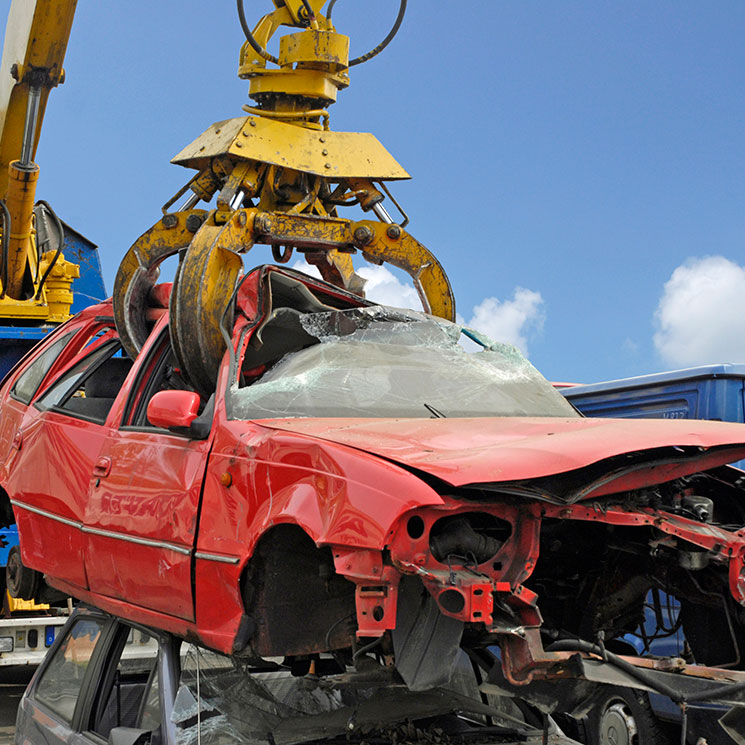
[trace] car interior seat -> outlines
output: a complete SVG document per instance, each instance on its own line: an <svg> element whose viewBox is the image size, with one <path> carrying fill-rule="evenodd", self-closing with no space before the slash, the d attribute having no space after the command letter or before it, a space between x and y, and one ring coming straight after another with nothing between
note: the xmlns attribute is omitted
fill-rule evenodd
<svg viewBox="0 0 745 745"><path fill-rule="evenodd" d="M111 357L98 367L84 382L84 389L85 397L72 397L63 408L100 421L104 421L132 366L132 360L122 357Z"/></svg>

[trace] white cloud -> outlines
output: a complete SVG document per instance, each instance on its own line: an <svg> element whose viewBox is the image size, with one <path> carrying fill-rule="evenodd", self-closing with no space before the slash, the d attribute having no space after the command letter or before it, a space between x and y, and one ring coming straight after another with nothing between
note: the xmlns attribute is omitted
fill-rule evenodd
<svg viewBox="0 0 745 745"><path fill-rule="evenodd" d="M745 361L745 268L721 256L711 256L703 258L690 259L676 269L666 284L655 314L656 332L654 336L655 347L667 364L683 366L720 362Z"/></svg>
<svg viewBox="0 0 745 745"><path fill-rule="evenodd" d="M366 280L365 295L368 299L381 304L418 310L422 310L422 304L416 291L412 284L404 284L385 266L364 265L354 270ZM292 268L320 278L317 267L310 265L302 258L292 264Z"/></svg>
<svg viewBox="0 0 745 745"><path fill-rule="evenodd" d="M381 304L418 310L422 310L422 304L416 291L412 284L404 284L388 269L384 266L362 266L355 271L367 281L365 292L367 298Z"/></svg>
<svg viewBox="0 0 745 745"><path fill-rule="evenodd" d="M314 277L321 278L320 272L316 266L308 264L303 258L297 260L292 264L291 268L297 271L299 271Z"/></svg>
<svg viewBox="0 0 745 745"><path fill-rule="evenodd" d="M472 309L472 316L469 321L458 315L458 322L482 332L494 340L515 345L527 355L527 338L542 329L544 318L542 296L538 292L518 287L514 292L512 299L501 301L495 297L486 298ZM366 298L383 304L420 310L422 306L417 293L412 285L403 283L386 266L374 266L365 265L355 269L367 282L365 288ZM320 276L316 267L308 265L304 260L298 260L291 267L315 276Z"/></svg>
<svg viewBox="0 0 745 745"><path fill-rule="evenodd" d="M473 316L464 324L484 333L494 340L515 345L527 356L528 352L527 338L542 329L545 316L543 309L543 298L539 292L519 287L514 290L512 299L501 301L495 297L488 297L473 308Z"/></svg>

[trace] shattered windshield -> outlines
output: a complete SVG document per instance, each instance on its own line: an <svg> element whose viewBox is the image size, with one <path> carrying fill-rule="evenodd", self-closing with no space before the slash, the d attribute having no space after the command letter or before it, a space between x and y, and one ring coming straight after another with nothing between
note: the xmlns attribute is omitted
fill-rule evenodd
<svg viewBox="0 0 745 745"><path fill-rule="evenodd" d="M461 684L414 693L393 679L390 672L382 668L363 674L343 674L324 678L313 675L295 677L287 670L256 672L238 660L189 645L183 658L179 686L171 715L178 745L290 745L297 743L331 742L348 743L373 742L462 744L467 743L541 743L543 734L512 715L520 710L495 696L493 706L483 703L476 689L467 692ZM552 728L550 743L570 743Z"/></svg>
<svg viewBox="0 0 745 745"><path fill-rule="evenodd" d="M229 392L231 418L254 419L286 417L442 417L577 416L572 407L514 346L494 342L454 323L412 311L373 306L304 314L289 308L278 308L252 335L241 361L240 375ZM467 344L480 351L468 352Z"/></svg>

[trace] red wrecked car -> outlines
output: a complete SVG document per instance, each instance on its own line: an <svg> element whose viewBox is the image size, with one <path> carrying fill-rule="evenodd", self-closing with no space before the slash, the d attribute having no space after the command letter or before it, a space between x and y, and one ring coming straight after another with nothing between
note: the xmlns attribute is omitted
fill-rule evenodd
<svg viewBox="0 0 745 745"><path fill-rule="evenodd" d="M677 597L691 659L678 661L677 673L739 681L743 675L699 667L720 664L742 669L745 634L745 497L741 472L724 464L745 457L745 427L718 422L584 419L514 348L493 342L452 323L420 313L379 306L292 270L261 266L244 277L223 323L227 347L212 396L206 400L193 390L178 368L168 332L167 287L156 288L149 339L135 361L123 354L108 302L88 309L54 332L10 373L0 393L0 518L18 524L23 568L16 566L10 590L38 595L42 582L112 613L254 661L279 655L315 670L340 669L373 649L416 690L440 683L461 645L476 659L499 647L504 687L546 678L588 677L587 656L637 627L650 587Z"/></svg>

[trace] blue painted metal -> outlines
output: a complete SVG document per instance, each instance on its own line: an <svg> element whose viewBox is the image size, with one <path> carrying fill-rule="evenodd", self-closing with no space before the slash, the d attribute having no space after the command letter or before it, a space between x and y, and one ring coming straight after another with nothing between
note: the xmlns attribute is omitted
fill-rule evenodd
<svg viewBox="0 0 745 745"><path fill-rule="evenodd" d="M63 223L65 232L64 253L66 259L80 265L80 277L74 281L72 288L74 299L71 311L74 314L93 304L104 301L108 296L105 288L98 249L96 245L68 225Z"/></svg>
<svg viewBox="0 0 745 745"><path fill-rule="evenodd" d="M6 544L0 548L0 567L4 567L7 563L8 553L13 546L18 545L19 541L17 527L14 525L8 528L4 528L0 529L0 543Z"/></svg>
<svg viewBox="0 0 745 745"><path fill-rule="evenodd" d="M594 417L702 419L745 423L745 364L716 364L561 389L562 394L585 415ZM745 470L745 460L733 464Z"/></svg>

